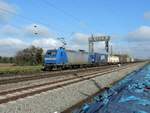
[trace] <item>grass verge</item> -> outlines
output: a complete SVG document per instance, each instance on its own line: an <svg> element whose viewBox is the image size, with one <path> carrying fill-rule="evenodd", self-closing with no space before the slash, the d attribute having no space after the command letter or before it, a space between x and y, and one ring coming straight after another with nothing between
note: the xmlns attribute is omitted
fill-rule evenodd
<svg viewBox="0 0 150 113"><path fill-rule="evenodd" d="M41 68L42 70L42 65L38 65L40 66L12 66L4 67L0 67L0 74L28 74L33 73L31 74L35 73L37 73L42 72Z"/></svg>

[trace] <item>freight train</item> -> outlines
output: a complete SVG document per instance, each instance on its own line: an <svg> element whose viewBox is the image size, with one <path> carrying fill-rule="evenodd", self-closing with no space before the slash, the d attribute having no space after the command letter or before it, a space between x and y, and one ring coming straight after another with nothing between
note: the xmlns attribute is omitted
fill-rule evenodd
<svg viewBox="0 0 150 113"><path fill-rule="evenodd" d="M93 55L89 55L89 53L84 51L84 50L75 51L73 50L66 50L65 48L59 47L61 48L48 50L47 51L44 58L44 70L51 70L55 68L62 68L60 69L69 68L85 67L97 65L102 63L106 62L107 56L108 55L95 53Z"/></svg>
<svg viewBox="0 0 150 113"><path fill-rule="evenodd" d="M65 48L61 47L57 49L55 49L47 50L47 51L44 58L44 70L61 69L72 68L87 67L96 66L109 63L110 64L115 63L119 63L119 58L117 56L113 57L108 57L108 55L107 54L103 54L95 53L91 55L89 55L89 53L84 51L84 50L75 51L73 50L66 50Z"/></svg>

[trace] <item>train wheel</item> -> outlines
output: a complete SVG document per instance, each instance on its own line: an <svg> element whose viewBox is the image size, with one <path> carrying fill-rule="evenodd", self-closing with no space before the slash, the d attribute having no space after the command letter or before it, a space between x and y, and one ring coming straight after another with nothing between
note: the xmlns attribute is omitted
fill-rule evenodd
<svg viewBox="0 0 150 113"><path fill-rule="evenodd" d="M49 68L47 67L45 67L41 70L45 71L49 71Z"/></svg>

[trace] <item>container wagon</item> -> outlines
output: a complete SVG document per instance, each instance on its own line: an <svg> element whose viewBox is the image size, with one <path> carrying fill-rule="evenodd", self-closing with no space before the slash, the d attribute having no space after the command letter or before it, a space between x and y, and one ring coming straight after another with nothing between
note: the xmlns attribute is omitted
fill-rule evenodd
<svg viewBox="0 0 150 113"><path fill-rule="evenodd" d="M108 56L108 62L107 60L108 64L115 64L119 63L119 57L117 56Z"/></svg>
<svg viewBox="0 0 150 113"><path fill-rule="evenodd" d="M89 63L96 64L97 65L102 64L106 64L107 63L107 59L108 55L106 54L94 53L93 55L89 55Z"/></svg>

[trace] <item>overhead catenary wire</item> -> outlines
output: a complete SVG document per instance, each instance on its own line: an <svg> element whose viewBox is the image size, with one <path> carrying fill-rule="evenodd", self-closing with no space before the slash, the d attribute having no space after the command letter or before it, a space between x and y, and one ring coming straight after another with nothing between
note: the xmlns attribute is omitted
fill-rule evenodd
<svg viewBox="0 0 150 113"><path fill-rule="evenodd" d="M35 22L39 24L49 26L51 29L52 30L56 33L56 35L60 37L60 35L61 37L64 30L59 29L61 28L57 29L57 28L53 26L48 23L45 23L44 21L44 23L40 21L37 21L36 19L36 21L33 19L29 17L27 17L23 15L16 13L12 11L7 10L2 8L0 8L0 10L4 11L13 15L15 15L20 17L25 20L30 22L35 23ZM67 12L62 9L57 7L49 1L48 0L42 0L45 1L45 2L47 5L52 7L56 9L60 12L70 17L77 22L81 24L80 25L82 24L80 20L80 19L73 15ZM62 33L59 32L60 30L61 32ZM85 29L85 26L84 27Z"/></svg>
<svg viewBox="0 0 150 113"><path fill-rule="evenodd" d="M67 11L63 10L64 9L59 8L52 3L48 0L42 0L46 5L51 7L62 13L67 16L71 18L79 24L83 26L84 24L84 29L87 29L88 28L86 22L81 21L80 19ZM83 27L82 26L82 28L83 28Z"/></svg>
<svg viewBox="0 0 150 113"><path fill-rule="evenodd" d="M65 11L65 10L62 9L57 7L49 1L48 0L44 0L42 1L46 3L45 4L51 7L52 7L62 13L66 15L67 16L71 17L73 19L78 22L81 22L80 19L70 13Z"/></svg>
<svg viewBox="0 0 150 113"><path fill-rule="evenodd" d="M43 25L48 26L52 29L55 29L56 30L57 28L47 23L44 23L40 21L36 21L32 19L22 15L14 12L12 11L7 10L0 7L0 10L13 15L18 16L25 20L29 22L36 23L37 22L39 24ZM60 33L56 31L55 32L57 35L60 35ZM20 28L20 27L19 26L19 28Z"/></svg>

